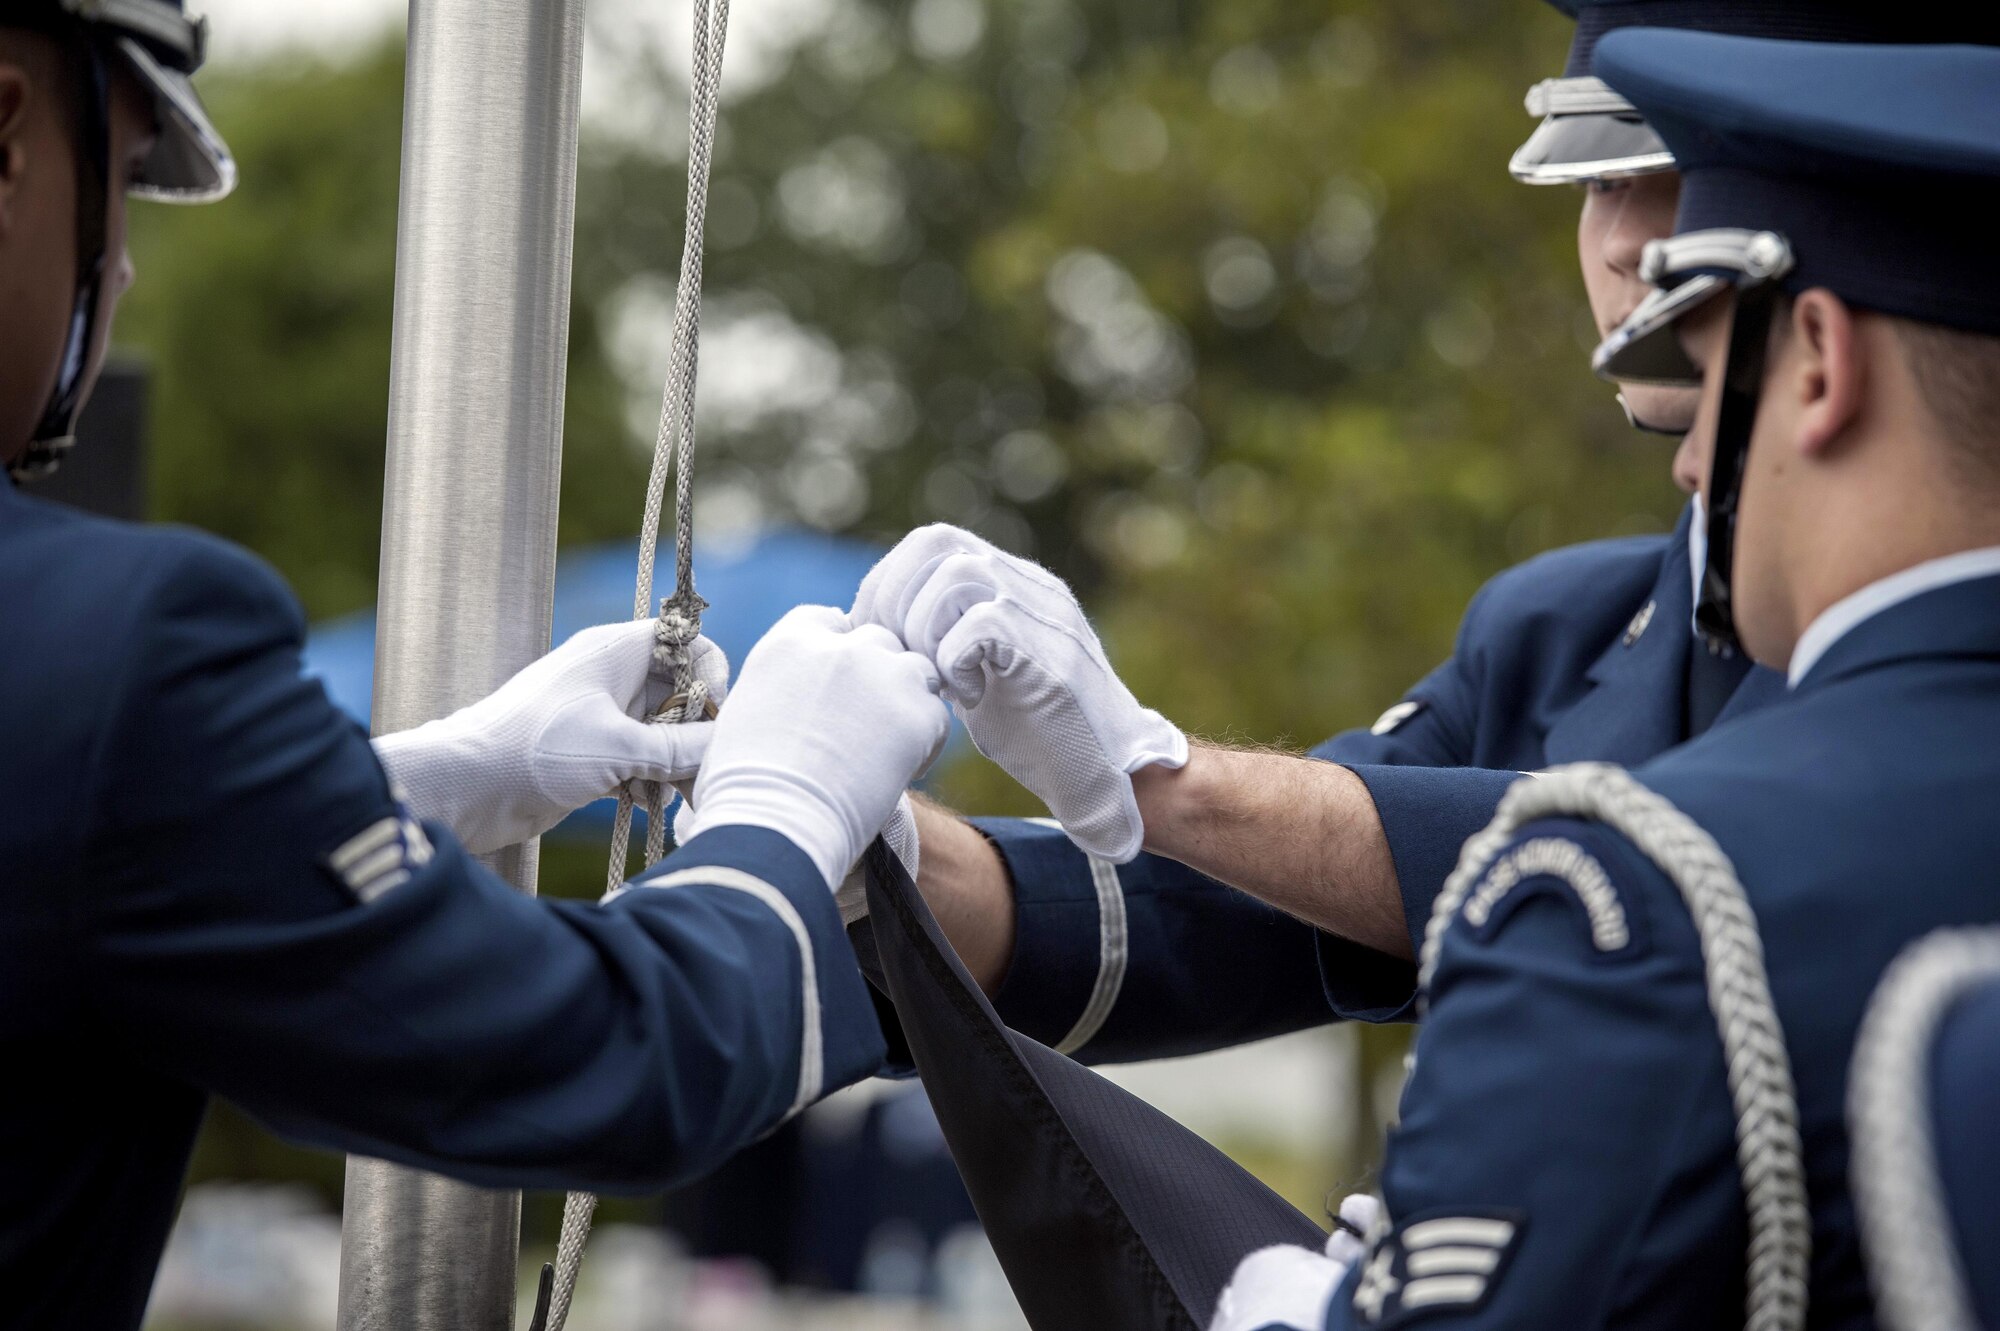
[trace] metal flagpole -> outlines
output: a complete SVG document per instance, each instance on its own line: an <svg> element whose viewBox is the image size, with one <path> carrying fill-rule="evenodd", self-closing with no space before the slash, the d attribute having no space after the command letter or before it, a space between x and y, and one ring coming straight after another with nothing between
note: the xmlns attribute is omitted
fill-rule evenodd
<svg viewBox="0 0 2000 1331"><path fill-rule="evenodd" d="M377 733L411 727L480 698L548 648L550 639L574 209L584 0L411 0L373 716ZM514 1317L520 1194L481 1189L356 1156L347 1165L339 1304L341 1331L509 1331ZM493 867L524 891L533 892L538 850L532 842L489 857Z"/></svg>

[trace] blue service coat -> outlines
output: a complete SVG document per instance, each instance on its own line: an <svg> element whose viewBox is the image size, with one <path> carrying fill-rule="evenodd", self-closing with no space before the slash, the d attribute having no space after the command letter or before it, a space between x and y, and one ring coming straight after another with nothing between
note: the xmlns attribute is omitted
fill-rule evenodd
<svg viewBox="0 0 2000 1331"><path fill-rule="evenodd" d="M1718 719L1749 713L1782 694L1782 678L1737 658L1712 658L1693 638L1687 513L1672 534L1597 542L1553 551L1497 576L1474 598L1452 654L1371 729L1345 732L1313 750L1313 756L1348 766L1368 786L1388 837L1415 946L1463 841L1490 821L1502 793L1521 772L1583 759L1637 765L1688 739L1689 678L1729 697ZM1007 863L1016 893L1017 949L995 1005L1013 1028L1091 1063L1155 1057L1240 1043L1333 1019L1393 1020L1407 1015L1416 980L1413 966L1313 928L1169 859L1145 854L1123 867L1092 861L1052 825L1014 820L976 820Z"/></svg>
<svg viewBox="0 0 2000 1331"><path fill-rule="evenodd" d="M399 807L364 735L298 670L303 618L276 575L244 553L203 535L91 519L0 486L0 943L0 1198L0 1282L9 1326L138 1327L206 1098L220 1094L295 1142L389 1159L493 1186L650 1191L705 1170L818 1095L876 1070L883 1040L826 886L805 854L773 832L722 828L687 845L635 888L602 905L531 899L512 890L435 826L417 826Z"/></svg>
<svg viewBox="0 0 2000 1331"><path fill-rule="evenodd" d="M1541 837L1566 842L1609 881L1608 895L1587 868L1526 875L1478 918L1461 911L1444 935L1426 1019L1380 1179L1393 1230L1335 1293L1328 1327L1694 1328L1742 1324L1746 1229L1730 1095L1695 929L1676 888L1631 846L1593 822L1551 819L1525 827L1502 857ZM1738 871L1760 928L1772 992L1796 1080L1812 1227L1810 1326L1865 1329L1874 1323L1846 1177L1848 1064L1860 1015L1882 970L1906 943L1934 929L2000 920L2000 820L1989 815L2000 777L2000 576L1933 590L1867 619L1829 649L1783 704L1732 721L1634 773L1712 834ZM1626 929L1593 932L1593 918L1615 910Z"/></svg>

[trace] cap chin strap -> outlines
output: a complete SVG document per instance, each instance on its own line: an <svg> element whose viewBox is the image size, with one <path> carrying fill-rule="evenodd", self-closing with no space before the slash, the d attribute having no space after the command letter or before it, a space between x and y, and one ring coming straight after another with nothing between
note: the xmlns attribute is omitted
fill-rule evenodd
<svg viewBox="0 0 2000 1331"><path fill-rule="evenodd" d="M52 473L74 443L75 424L82 408L98 326L107 253L107 220L110 184L109 137L109 72L97 43L84 32L69 43L78 90L76 256L75 292L54 389L25 451L8 465L9 475L19 482Z"/></svg>
<svg viewBox="0 0 2000 1331"><path fill-rule="evenodd" d="M1706 554L1695 613L1696 627L1713 651L1732 651L1742 649L1734 616L1732 582L1735 536L1744 473L1760 399L1772 315L1780 289L1776 281L1765 280L1740 288L1732 317L1719 416L1716 425L1706 502Z"/></svg>

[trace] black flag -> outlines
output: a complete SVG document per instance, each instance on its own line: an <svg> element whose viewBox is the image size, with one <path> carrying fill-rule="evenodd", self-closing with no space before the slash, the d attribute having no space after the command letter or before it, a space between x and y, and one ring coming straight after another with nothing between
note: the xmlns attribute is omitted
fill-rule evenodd
<svg viewBox="0 0 2000 1331"><path fill-rule="evenodd" d="M908 1049L994 1250L1033 1331L1201 1331L1241 1257L1272 1243L1323 1246L1326 1232L1215 1148L1156 1109L1069 1058L1006 1027L957 958L900 862L879 839L864 859L870 917L852 932L864 969L894 1005Z"/></svg>

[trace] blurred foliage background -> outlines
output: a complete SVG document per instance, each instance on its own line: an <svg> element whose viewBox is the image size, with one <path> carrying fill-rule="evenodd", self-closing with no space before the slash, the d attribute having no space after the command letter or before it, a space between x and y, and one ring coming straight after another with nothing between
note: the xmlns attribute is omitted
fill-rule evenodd
<svg viewBox="0 0 2000 1331"><path fill-rule="evenodd" d="M945 520L1041 560L1075 582L1136 691L1192 730L1262 742L1304 744L1366 722L1447 653L1460 612L1487 576L1562 542L1659 528L1675 513L1664 446L1627 428L1584 360L1593 340L1577 274L1569 190L1531 190L1508 179L1504 162L1529 127L1522 90L1560 67L1568 27L1548 6L1446 0L804 0L762 21L759 45L732 53L708 226L699 527L710 540L784 521L890 540L914 524ZM208 100L242 161L242 188L227 203L192 211L147 207L134 225L138 279L118 331L154 368L154 515L219 531L271 559L317 619L365 607L374 597L390 335L403 66L395 40L332 60L297 52L224 66L203 77ZM630 40L621 24L641 0L605 0L594 8L589 102L582 147L561 534L566 542L631 536L664 368L685 190L684 45ZM224 1113L197 1170L239 1177L304 1167ZM1032 801L976 756L943 775L942 792L964 808L1032 812ZM545 887L587 892L597 855L550 850ZM1371 1036L1371 1063L1396 1057L1395 1034Z"/></svg>

